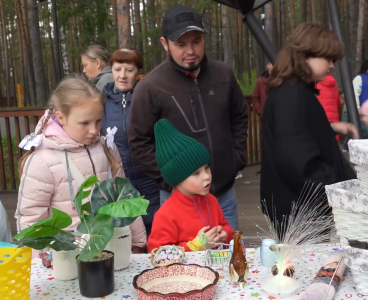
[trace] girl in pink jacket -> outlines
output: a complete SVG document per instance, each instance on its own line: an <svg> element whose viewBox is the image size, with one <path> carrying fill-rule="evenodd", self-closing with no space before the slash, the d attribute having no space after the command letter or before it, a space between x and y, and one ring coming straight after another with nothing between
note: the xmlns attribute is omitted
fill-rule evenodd
<svg viewBox="0 0 368 300"><path fill-rule="evenodd" d="M101 121L103 110L104 97L96 88L80 78L70 78L62 81L55 90L50 100L50 107L40 120L36 128L37 135L32 134L24 139L19 146L28 151L19 163L21 177L16 214L18 232L33 224L50 216L50 208L54 207L67 213L72 217L73 224L65 230L76 230L79 223L78 213L74 208L73 201L80 185L75 178L84 179L95 174L101 182L113 176L124 177L120 156L114 143L109 138L105 141L100 135ZM145 228L141 217L131 224L133 252L143 252L147 240Z"/></svg>

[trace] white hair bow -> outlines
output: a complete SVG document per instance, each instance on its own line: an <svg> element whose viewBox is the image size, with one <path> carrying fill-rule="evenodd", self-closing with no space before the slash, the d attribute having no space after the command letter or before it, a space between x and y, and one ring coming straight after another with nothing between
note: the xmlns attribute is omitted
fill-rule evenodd
<svg viewBox="0 0 368 300"><path fill-rule="evenodd" d="M118 129L115 125L112 129L110 127L106 129L107 134L106 136L106 140L108 148L113 149L114 143L114 136Z"/></svg>
<svg viewBox="0 0 368 300"><path fill-rule="evenodd" d="M19 148L21 148L25 150L29 150L33 147L38 147L42 142L43 135L41 134L37 135L36 133L31 133L23 138L19 145Z"/></svg>

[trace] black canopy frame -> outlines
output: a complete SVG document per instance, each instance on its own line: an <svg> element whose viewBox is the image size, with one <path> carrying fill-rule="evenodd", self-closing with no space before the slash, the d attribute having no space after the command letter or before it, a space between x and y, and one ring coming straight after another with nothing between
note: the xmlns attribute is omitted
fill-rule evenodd
<svg viewBox="0 0 368 300"><path fill-rule="evenodd" d="M243 21L252 33L262 50L269 60L270 62L275 63L277 55L277 50L274 48L254 14L254 12L272 0L214 0L214 1L228 6L238 10L243 14ZM361 131L360 120L356 104L352 81L352 78L350 70L349 61L345 54L340 63L340 69L342 82L349 119L356 127L359 133L359 138L362 138ZM345 44L341 29L340 18L337 2L336 0L328 0L331 21L333 29L343 44Z"/></svg>

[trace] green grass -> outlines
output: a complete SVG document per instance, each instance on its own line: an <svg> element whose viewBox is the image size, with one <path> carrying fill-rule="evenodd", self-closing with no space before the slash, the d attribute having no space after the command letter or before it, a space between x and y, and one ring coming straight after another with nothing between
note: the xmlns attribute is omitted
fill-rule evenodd
<svg viewBox="0 0 368 300"><path fill-rule="evenodd" d="M239 81L240 86L244 95L252 95L256 84L257 78L256 70L252 70L251 73L251 81L252 81L250 85L248 83L248 72L243 72L243 73L240 79L238 79Z"/></svg>
<svg viewBox="0 0 368 300"><path fill-rule="evenodd" d="M2 143L2 147L4 155L4 165L5 171L6 185L8 190L11 189L10 164L8 150L7 143L7 139L3 137L1 141ZM18 166L18 159L17 155L19 150L18 147L17 143L16 138L12 138L11 142L12 148L13 160L14 168L14 172L16 183L16 187L17 189L19 185ZM2 188L0 185L0 190L2 190Z"/></svg>

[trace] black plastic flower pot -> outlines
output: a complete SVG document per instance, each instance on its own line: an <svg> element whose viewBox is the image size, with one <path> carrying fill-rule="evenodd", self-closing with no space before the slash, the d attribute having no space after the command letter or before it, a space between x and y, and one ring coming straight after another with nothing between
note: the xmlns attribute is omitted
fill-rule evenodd
<svg viewBox="0 0 368 300"><path fill-rule="evenodd" d="M82 261L76 265L78 265L78 274L79 280L80 292L82 296L90 298L94 298L106 296L110 294L114 291L114 253L106 250L102 252L112 253L112 257L104 260L91 262L84 262ZM76 258L78 259L78 255Z"/></svg>

